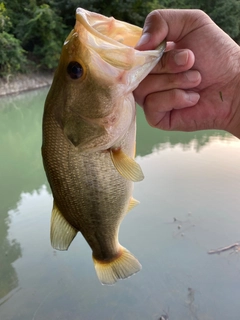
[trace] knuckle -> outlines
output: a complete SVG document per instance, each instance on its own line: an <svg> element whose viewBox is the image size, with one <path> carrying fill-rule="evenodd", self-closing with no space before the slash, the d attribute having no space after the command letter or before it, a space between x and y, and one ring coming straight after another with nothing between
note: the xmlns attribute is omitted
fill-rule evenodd
<svg viewBox="0 0 240 320"><path fill-rule="evenodd" d="M160 15L160 13L158 9L156 9L152 11L147 15L147 19L151 19L156 20L154 19L159 19Z"/></svg>
<svg viewBox="0 0 240 320"><path fill-rule="evenodd" d="M202 24L203 22L208 23L212 20L211 19L203 10L199 9L194 9L193 11L192 9L191 15L192 13L191 17L193 20L198 21L200 22L200 20Z"/></svg>
<svg viewBox="0 0 240 320"><path fill-rule="evenodd" d="M168 74L166 75L167 79L168 86L169 88L178 86L180 82L180 80L179 82L181 76L178 74Z"/></svg>
<svg viewBox="0 0 240 320"><path fill-rule="evenodd" d="M175 88L177 89L172 89L170 93L171 95L170 99L172 100L170 101L181 101L182 99L182 90Z"/></svg>
<svg viewBox="0 0 240 320"><path fill-rule="evenodd" d="M145 32L153 26L158 25L159 20L161 19L161 15L159 11L159 10L155 9L157 10L154 10L147 15L143 29L144 31Z"/></svg>
<svg viewBox="0 0 240 320"><path fill-rule="evenodd" d="M156 101L155 95L154 94L150 94L146 96L144 103L144 109L145 107L148 108L152 106L155 105Z"/></svg>
<svg viewBox="0 0 240 320"><path fill-rule="evenodd" d="M167 91L167 99L169 107L170 105L173 109L177 108L177 109L183 105L185 101L185 95L183 90L177 88L175 89L174 89Z"/></svg>

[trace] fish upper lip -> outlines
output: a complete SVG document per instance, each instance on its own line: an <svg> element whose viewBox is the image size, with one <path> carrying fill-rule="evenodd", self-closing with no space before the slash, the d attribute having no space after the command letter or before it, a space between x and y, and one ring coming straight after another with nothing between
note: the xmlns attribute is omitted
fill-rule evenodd
<svg viewBox="0 0 240 320"><path fill-rule="evenodd" d="M87 10L81 8L77 8L76 11L76 21L83 25L88 31L89 32L95 36L100 38L105 41L119 47L126 47L126 45L100 32L95 28L94 28L93 24L91 24L88 18L88 14L90 14L92 15L93 13ZM112 21L114 22L116 20L112 17L106 17L100 14L96 13L93 14L97 17L101 16L101 22L97 25L104 24L107 22ZM140 30L142 29L140 27L134 26ZM95 22L95 26L96 28L96 24Z"/></svg>

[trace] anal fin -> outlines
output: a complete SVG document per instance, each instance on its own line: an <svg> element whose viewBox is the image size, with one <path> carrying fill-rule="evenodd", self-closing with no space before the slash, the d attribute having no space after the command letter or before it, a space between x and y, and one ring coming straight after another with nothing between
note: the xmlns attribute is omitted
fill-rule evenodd
<svg viewBox="0 0 240 320"><path fill-rule="evenodd" d="M127 155L120 149L115 150L111 149L110 148L110 153L112 161L115 167L122 176L128 180L134 181L135 182L140 181L144 179L144 176L141 168L139 164L132 158Z"/></svg>
<svg viewBox="0 0 240 320"><path fill-rule="evenodd" d="M52 247L58 250L67 250L72 241L76 235L78 231L68 223L68 222L64 217L54 202L52 211L51 222L51 232L50 230L51 243Z"/></svg>
<svg viewBox="0 0 240 320"><path fill-rule="evenodd" d="M130 200L129 205L127 211L128 212L133 209L133 208L139 204L139 201L135 199L132 197Z"/></svg>

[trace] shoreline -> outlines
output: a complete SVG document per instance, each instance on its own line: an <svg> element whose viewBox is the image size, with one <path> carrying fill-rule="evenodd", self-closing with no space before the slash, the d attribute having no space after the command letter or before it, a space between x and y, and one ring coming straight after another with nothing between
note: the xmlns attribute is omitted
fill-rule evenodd
<svg viewBox="0 0 240 320"><path fill-rule="evenodd" d="M46 86L50 86L52 83L53 77L53 73L34 73L30 74L24 74L10 75L5 78L6 79L0 78L0 98L8 95L15 94L26 91L34 90L35 89L42 88Z"/></svg>

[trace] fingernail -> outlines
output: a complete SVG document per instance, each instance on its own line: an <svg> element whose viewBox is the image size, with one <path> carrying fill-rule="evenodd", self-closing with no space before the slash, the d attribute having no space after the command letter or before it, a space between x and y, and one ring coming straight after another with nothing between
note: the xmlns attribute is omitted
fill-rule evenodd
<svg viewBox="0 0 240 320"><path fill-rule="evenodd" d="M182 66L186 64L188 59L188 52L184 50L184 51L179 52L175 54L174 59L175 63L180 66Z"/></svg>
<svg viewBox="0 0 240 320"><path fill-rule="evenodd" d="M146 33L143 34L137 44L136 47L139 47L143 45L148 43L150 39L150 34L146 32Z"/></svg>
<svg viewBox="0 0 240 320"><path fill-rule="evenodd" d="M190 70L186 72L186 76L190 82L195 82L199 80L200 79L200 75L198 71L194 70Z"/></svg>
<svg viewBox="0 0 240 320"><path fill-rule="evenodd" d="M188 100L195 104L197 103L200 98L200 95L198 93L194 92L187 92Z"/></svg>

